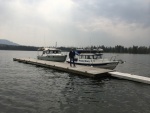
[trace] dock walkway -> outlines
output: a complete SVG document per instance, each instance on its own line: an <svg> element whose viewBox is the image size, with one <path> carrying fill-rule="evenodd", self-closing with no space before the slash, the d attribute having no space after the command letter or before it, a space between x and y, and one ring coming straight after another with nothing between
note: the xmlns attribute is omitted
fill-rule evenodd
<svg viewBox="0 0 150 113"><path fill-rule="evenodd" d="M143 83L150 84L150 78L148 77L147 77L136 75L131 74L127 73L115 72L108 72L112 75L111 76L123 79L125 79L138 82Z"/></svg>
<svg viewBox="0 0 150 113"><path fill-rule="evenodd" d="M112 71L112 70L97 68L95 68L87 66L82 66L78 65L75 67L70 67L70 64L62 62L58 62L48 61L41 60L30 58L15 58L12 60L24 63L31 64L35 65L49 68L58 70L71 73L77 74L90 77L101 76L103 75L101 74L107 73Z"/></svg>

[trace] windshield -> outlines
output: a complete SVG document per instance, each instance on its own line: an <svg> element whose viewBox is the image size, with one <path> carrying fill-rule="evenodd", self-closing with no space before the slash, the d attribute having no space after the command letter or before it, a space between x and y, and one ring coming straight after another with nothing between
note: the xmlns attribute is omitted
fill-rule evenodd
<svg viewBox="0 0 150 113"><path fill-rule="evenodd" d="M102 59L102 55L80 55L79 58L82 59Z"/></svg>

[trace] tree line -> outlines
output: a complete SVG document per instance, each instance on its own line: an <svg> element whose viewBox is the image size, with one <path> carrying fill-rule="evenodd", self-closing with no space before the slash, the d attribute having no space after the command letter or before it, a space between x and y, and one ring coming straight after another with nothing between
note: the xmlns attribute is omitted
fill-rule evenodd
<svg viewBox="0 0 150 113"><path fill-rule="evenodd" d="M141 46L123 47L125 46L118 45L114 47L106 47L103 45L101 46L92 46L89 48L94 49L100 48L103 49L103 52L108 53L124 53L139 54L150 54L150 45L149 47ZM41 47L27 46L18 46L8 45L0 44L0 50L15 50L30 51L36 51ZM71 50L71 48L77 48L75 47L57 47L63 51L66 51L67 52ZM88 48L90 47L85 47Z"/></svg>
<svg viewBox="0 0 150 113"><path fill-rule="evenodd" d="M118 45L114 47L105 47L103 44L102 46L98 46L98 48L104 49L103 50L104 52L109 53L124 53L139 54L150 54L150 45L149 47L141 46L126 47L119 45ZM97 48L96 46L92 46L92 48Z"/></svg>

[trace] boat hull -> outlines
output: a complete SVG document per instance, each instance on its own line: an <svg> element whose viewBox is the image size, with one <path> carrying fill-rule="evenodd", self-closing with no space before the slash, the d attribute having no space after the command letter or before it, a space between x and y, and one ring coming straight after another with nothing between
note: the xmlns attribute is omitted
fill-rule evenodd
<svg viewBox="0 0 150 113"><path fill-rule="evenodd" d="M37 56L37 59L50 61L63 62L66 60L67 55L63 55L61 56Z"/></svg>
<svg viewBox="0 0 150 113"><path fill-rule="evenodd" d="M111 69L111 70L115 69L119 62L118 61L114 61L103 63L105 62L101 63L88 63L76 62L75 60L75 64L80 65L89 66L101 68L107 69ZM69 62L71 61L67 60L68 63L71 63Z"/></svg>

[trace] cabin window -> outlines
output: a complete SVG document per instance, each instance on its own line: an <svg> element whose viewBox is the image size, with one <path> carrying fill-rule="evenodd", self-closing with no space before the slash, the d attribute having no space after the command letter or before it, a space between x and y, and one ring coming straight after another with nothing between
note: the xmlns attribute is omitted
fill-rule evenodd
<svg viewBox="0 0 150 113"><path fill-rule="evenodd" d="M92 55L86 55L85 58L88 59L93 59L94 56Z"/></svg>
<svg viewBox="0 0 150 113"><path fill-rule="evenodd" d="M82 55L78 58L82 59L85 59L85 56Z"/></svg>
<svg viewBox="0 0 150 113"><path fill-rule="evenodd" d="M97 59L97 56L93 56L93 59Z"/></svg>
<svg viewBox="0 0 150 113"><path fill-rule="evenodd" d="M60 53L60 51L56 51L56 53Z"/></svg>
<svg viewBox="0 0 150 113"><path fill-rule="evenodd" d="M85 56L85 59L88 59L88 56Z"/></svg>
<svg viewBox="0 0 150 113"><path fill-rule="evenodd" d="M87 59L91 59L90 56L87 56Z"/></svg>
<svg viewBox="0 0 150 113"><path fill-rule="evenodd" d="M102 55L100 55L96 57L99 59L102 59Z"/></svg>
<svg viewBox="0 0 150 113"><path fill-rule="evenodd" d="M50 51L46 51L47 55L49 52Z"/></svg>
<svg viewBox="0 0 150 113"><path fill-rule="evenodd" d="M91 55L90 58L93 59L94 59L94 55Z"/></svg>

